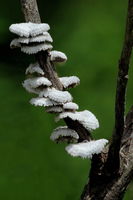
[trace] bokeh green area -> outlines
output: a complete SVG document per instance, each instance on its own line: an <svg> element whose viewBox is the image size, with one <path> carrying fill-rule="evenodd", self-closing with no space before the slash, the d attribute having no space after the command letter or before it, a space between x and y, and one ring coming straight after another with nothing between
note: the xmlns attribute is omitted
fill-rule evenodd
<svg viewBox="0 0 133 200"><path fill-rule="evenodd" d="M11 1L1 0L0 13L0 110L0 199L5 200L40 200L44 199L53 200L78 200L84 186L88 178L88 168L90 165L90 161L70 157L65 151L65 144L55 144L51 142L49 138L50 134L55 127L64 123L55 124L53 116L45 113L43 108L33 107L28 103L32 95L27 93L22 87L21 83L25 78L25 70L29 63L35 59L31 56L24 55L18 50L9 50L9 44L13 36L8 30L8 26L12 23L23 22L23 17L21 11L20 2L17 0ZM81 110L87 109L92 111L96 115L100 122L100 128L93 133L94 138L106 138L110 139L113 128L114 120L114 106L116 79L118 62L122 46L125 24L127 5L127 0L114 0L110 1L104 0L38 0L39 7L43 22L49 23L51 27L50 32L54 40L54 49L64 51L68 57L68 62L62 66L57 66L57 70L60 76L77 75L81 80L81 84L77 88L70 90L74 97L74 101L78 103ZM133 102L132 83L133 72L132 68L133 64L131 59L131 65L130 76L127 93L127 106L126 111L128 111ZM128 189L124 199L129 200L133 200L133 187L131 183Z"/></svg>

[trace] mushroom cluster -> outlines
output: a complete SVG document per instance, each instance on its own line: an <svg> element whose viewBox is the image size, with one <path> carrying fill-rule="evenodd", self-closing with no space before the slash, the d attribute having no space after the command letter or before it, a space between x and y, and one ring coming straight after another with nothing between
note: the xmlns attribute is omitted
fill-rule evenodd
<svg viewBox="0 0 133 200"><path fill-rule="evenodd" d="M74 121L78 121L85 129L91 132L99 127L99 123L97 119L94 114L87 110L81 111L77 111L80 107L75 103L73 101L73 97L66 89L74 87L80 83L78 76L60 77L59 79L63 87L63 91L57 90L59 89L54 88L50 80L45 76L45 72L40 66L38 62L29 65L25 72L28 77L22 84L25 89L29 92L37 95L37 97L31 99L30 102L32 105L45 107L46 112L56 114L55 120L56 122L62 119L69 118ZM10 31L18 36L16 39L12 40L11 45L10 43L11 48L20 48L23 53L30 54L36 54L40 51L48 51L49 53L51 62L55 63L66 62L67 56L63 53L59 51L52 51L52 47L51 43L53 42L52 38L48 32L50 28L48 24L43 23L39 24L29 22L27 23L12 24L9 29ZM51 140L57 142L64 141L68 143L73 143L75 144L70 144L66 147L66 151L73 156L79 156L85 158L92 158L93 154L98 154L102 151L104 147L108 142L106 139L102 139L94 141L85 141L78 143L79 137L78 133L74 130L66 126L57 127L53 132L51 136Z"/></svg>

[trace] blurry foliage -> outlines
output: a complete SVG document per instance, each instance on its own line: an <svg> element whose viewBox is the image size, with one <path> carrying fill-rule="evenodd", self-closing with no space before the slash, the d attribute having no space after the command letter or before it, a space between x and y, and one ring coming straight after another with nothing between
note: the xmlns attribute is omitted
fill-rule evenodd
<svg viewBox="0 0 133 200"><path fill-rule="evenodd" d="M1 54L0 67L1 71L0 76L0 92L1 98L0 110L1 114L0 137L0 198L4 200L40 200L44 199L53 200L75 200L79 199L80 194L87 179L89 161L70 157L64 150L65 144L56 145L49 140L50 133L57 125L54 123L53 116L46 114L43 108L36 108L30 105L28 102L32 95L29 94L22 88L21 83L25 77L24 72L29 63L35 58L24 55L18 50L10 50L9 45L10 41L14 36L8 32L8 27L11 23L15 23L23 21L20 4L19 0L9 1L1 0L0 15L0 50ZM65 1L59 0L38 0L39 7L43 22L48 22L51 27L51 31L54 41L54 47L58 50L64 51L68 56L68 62L64 66L57 66L57 70L61 76L72 75L76 75L80 77L81 81L81 86L71 90L75 100L79 105L81 110L88 109L95 113L100 122L100 128L94 134L94 138L110 138L113 129L114 117L114 106L116 79L118 60L122 45L125 23L127 0L111 0L113 1L102 0L98 1L94 0L69 0ZM131 78L129 82L127 94L127 111L133 102L132 83ZM124 199L127 200L133 199L132 188L131 184ZM133 76L133 72L131 68L129 77Z"/></svg>

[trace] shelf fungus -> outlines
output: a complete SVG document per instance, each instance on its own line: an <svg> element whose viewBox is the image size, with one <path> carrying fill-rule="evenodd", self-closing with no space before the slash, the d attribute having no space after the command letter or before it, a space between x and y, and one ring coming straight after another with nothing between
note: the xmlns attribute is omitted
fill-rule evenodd
<svg viewBox="0 0 133 200"><path fill-rule="evenodd" d="M48 34L47 36L43 35L35 36L37 37L26 38L22 37L16 38L11 41L10 46L12 48L16 48L21 47L25 45L26 45L30 44L29 45L38 44L46 42L47 44L47 42L52 43L53 41L53 40L49 33Z"/></svg>
<svg viewBox="0 0 133 200"><path fill-rule="evenodd" d="M30 86L32 87L30 88L37 88L43 86L51 86L52 85L51 80L50 82L47 78L43 77L35 77L27 79L26 79L23 84L23 86L29 85Z"/></svg>
<svg viewBox="0 0 133 200"><path fill-rule="evenodd" d="M56 123L57 122L61 119L70 118L75 121L78 121L81 125L82 123L83 127L89 131L92 131L98 128L99 128L99 123L97 119L94 114L87 110L83 111L77 112L72 113L74 112L64 112L58 115L55 119Z"/></svg>
<svg viewBox="0 0 133 200"><path fill-rule="evenodd" d="M67 57L63 52L57 51L53 50L55 51L51 51L50 53L50 57L51 61L56 63L65 62L67 61Z"/></svg>
<svg viewBox="0 0 133 200"><path fill-rule="evenodd" d="M31 54L36 54L41 51L51 50L53 47L51 44L45 43L36 43L35 45L35 42L33 46L33 44L31 45L26 45L28 46L25 45L21 47L21 50L22 52L30 55Z"/></svg>
<svg viewBox="0 0 133 200"><path fill-rule="evenodd" d="M63 106L64 110L73 111L74 111L79 109L79 107L76 103L70 102L63 104Z"/></svg>
<svg viewBox="0 0 133 200"><path fill-rule="evenodd" d="M68 126L61 126L57 128L53 131L53 132L50 137L51 140L57 142L61 141L62 142L69 142L67 143L73 142L77 142L79 138L79 137L76 131L67 127Z"/></svg>
<svg viewBox="0 0 133 200"><path fill-rule="evenodd" d="M48 96L50 99L60 103L64 103L72 101L72 97L70 93L66 91L60 91L54 88L53 88L49 91L49 95Z"/></svg>
<svg viewBox="0 0 133 200"><path fill-rule="evenodd" d="M80 84L80 79L76 76L71 76L67 77L61 77L59 78L64 88L71 88L72 86L72 88Z"/></svg>
<svg viewBox="0 0 133 200"><path fill-rule="evenodd" d="M42 34L44 32L48 31L50 28L48 24L44 23L40 23L40 24L28 22L29 23L20 23L12 24L9 28L10 31L15 34L21 37L32 37Z"/></svg>
<svg viewBox="0 0 133 200"><path fill-rule="evenodd" d="M37 94L39 95L42 91L42 89L45 90L45 88L52 85L52 84L47 78L43 77L32 77L34 78L29 78L25 80L22 84L25 89L29 92L32 93Z"/></svg>
<svg viewBox="0 0 133 200"><path fill-rule="evenodd" d="M45 111L49 113L53 113L51 114L55 113L55 114L63 112L63 109L61 105L59 106L49 106L48 109L47 107Z"/></svg>
<svg viewBox="0 0 133 200"><path fill-rule="evenodd" d="M43 70L40 68L39 63L31 63L28 68L27 68L25 73L26 75L31 74L37 73L39 75L44 75L45 74Z"/></svg>
<svg viewBox="0 0 133 200"><path fill-rule="evenodd" d="M108 140L104 139L98 139L100 140L90 141L89 142L87 141L80 143L75 144L71 144L66 147L66 150L71 156L85 158L93 158L91 157L95 154L97 154L101 153L105 146L108 142Z"/></svg>
<svg viewBox="0 0 133 200"><path fill-rule="evenodd" d="M44 68L40 67L40 60L35 63L31 63L27 68L25 73L28 77L22 84L23 86L28 92L36 94L36 97L30 100L31 105L45 107L45 112L56 114L55 120L58 121L61 119L71 118L71 122L76 121L85 129L90 132L98 128L100 124L94 114L87 110L82 111L78 112L79 107L76 103L72 102L73 98L72 96L66 89L77 86L80 82L80 79L76 76L72 76L60 77L59 80L63 87L63 91L61 91L56 88L54 88L53 81L47 78L49 71ZM40 24L28 22L29 23L25 23L13 24L8 29L18 37L11 41L10 48L20 48L23 53L30 54L36 54L41 51L45 51L50 61L49 64L52 64L52 67L54 67L54 63L62 63L67 61L67 56L63 53L59 51L52 51L53 46L52 45L53 40L51 36L48 32L50 28L50 25L44 23ZM61 127L56 128L53 132L51 136L51 140L57 142L61 142L74 143L67 146L66 150L70 155L75 156L79 156L83 158L92 158L93 155L101 153L101 152L108 141L106 139L102 139L94 141L84 141L81 143L77 143L84 138L79 138L77 127L73 127L71 123L70 125L73 129L67 126ZM43 60L47 62L47 58ZM47 64L46 62L42 64ZM77 132L74 130L76 128Z"/></svg>
<svg viewBox="0 0 133 200"><path fill-rule="evenodd" d="M42 107L56 106L60 104L56 102L51 100L48 98L42 98L38 97L36 98L32 98L30 101L31 104L35 106L44 106Z"/></svg>
<svg viewBox="0 0 133 200"><path fill-rule="evenodd" d="M47 31L50 29L49 25L44 23L40 24L33 23L29 22L30 23L26 23L12 24L9 28L10 31L18 35L20 37L13 39L10 45L11 48L15 48L20 47L22 52L30 55L31 54L35 54L41 51L45 51L50 50L54 47L51 44L53 41L52 37L50 35Z"/></svg>

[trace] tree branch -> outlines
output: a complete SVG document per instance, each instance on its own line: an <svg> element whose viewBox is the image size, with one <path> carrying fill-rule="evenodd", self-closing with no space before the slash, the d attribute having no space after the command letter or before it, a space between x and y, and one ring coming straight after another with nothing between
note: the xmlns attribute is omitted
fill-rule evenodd
<svg viewBox="0 0 133 200"><path fill-rule="evenodd" d="M116 94L115 107L115 126L109 151L107 165L108 165L108 169L115 173L119 168L119 164L120 162L119 157L119 153L122 135L123 135L124 128L124 124L125 104L125 97L127 84L128 78L129 65L131 56L133 41L133 0L129 0L128 7L127 21L126 24L125 38L121 55L119 62L119 66L117 82Z"/></svg>
<svg viewBox="0 0 133 200"><path fill-rule="evenodd" d="M131 181L133 177L133 106L126 117L124 133L122 139L121 147L120 152L120 167L119 174L120 174L117 180L109 190L104 199L105 200L121 200L123 197L126 189L128 185Z"/></svg>
<svg viewBox="0 0 133 200"><path fill-rule="evenodd" d="M41 20L40 15L38 9L37 3L36 0L20 0L21 2L22 9L25 19L26 22L30 22L28 21L35 23L41 23Z"/></svg>
<svg viewBox="0 0 133 200"><path fill-rule="evenodd" d="M126 123L124 124L125 102L125 97L128 78L129 65L131 56L133 41L133 0L129 0L128 7L127 21L126 24L125 38L120 59L119 62L119 66L117 82L116 96L115 105L115 126L112 138L112 141L108 151L104 154L98 155L93 157L92 162L91 169L88 182L84 189L83 193L81 197L82 200L101 200L105 198L107 200L117 200L117 199L121 200L124 192L127 186L131 180L132 174L132 159L128 153L127 159L129 156L130 167L129 171L122 169L124 162L120 158L119 154L121 146L123 141L123 136L125 139L125 145L129 144L129 141L131 141L131 137L128 136L131 134L132 129L131 128L128 135L128 128L124 129L124 126L129 128L128 123L131 125L133 120L133 114L128 117L131 120L126 120ZM126 148L124 153L128 152L128 149ZM99 157L101 156L101 162ZM126 159L125 157L122 159ZM131 146L133 145L128 145Z"/></svg>
<svg viewBox="0 0 133 200"><path fill-rule="evenodd" d="M125 125L123 136L121 141L120 156L120 166L118 174L114 176L109 176L103 168L105 163L103 158L103 163L99 163L99 159L98 161L99 165L95 166L93 159L92 162L92 167L90 173L90 178L89 182L85 187L83 193L81 197L82 200L122 200L126 189L128 185L131 181L133 177L133 105L126 118L124 127ZM106 153L105 151L103 157L106 161ZM93 157L94 160L98 157ZM95 162L96 164L96 159Z"/></svg>
<svg viewBox="0 0 133 200"><path fill-rule="evenodd" d="M125 96L128 78L129 64L132 50L133 38L132 32L133 30L133 0L129 0L127 20L125 39L119 63L119 68L117 81L117 85L115 107L115 126L110 147L108 152L108 147L104 152L99 155L94 155L92 159L92 164L90 174L90 179L86 186L85 185L84 191L81 197L82 200L121 200L123 196L125 190L130 181L133 174L133 125L133 109L129 112L124 125L125 100ZM47 51L42 51L36 55L36 60L39 62L40 66L44 71L46 76L52 83L53 87L59 90L63 90L62 84L61 84L55 69L54 64L50 61L49 52ZM20 0L25 18L26 22L30 21L36 23L41 23L36 0ZM78 133L80 138L79 141L90 140L91 136L89 132L81 125L76 121L71 120L70 118L66 118L65 121L68 127L74 129ZM125 129L123 128L125 124Z"/></svg>
<svg viewBox="0 0 133 200"><path fill-rule="evenodd" d="M45 74L45 75L52 83L53 87L59 90L63 90L63 87L59 79L55 69L54 65L50 60L49 52L47 51L41 51L36 55L36 59L39 63L41 68L44 70ZM22 8L22 11L24 15L25 19L26 22L41 23L40 15L38 10L37 1L35 0L20 0ZM76 122L69 118L66 118L65 121L68 127L73 129L76 130L79 136L79 141L87 140L91 140L91 136L89 131L88 131L82 126L77 122Z"/></svg>

